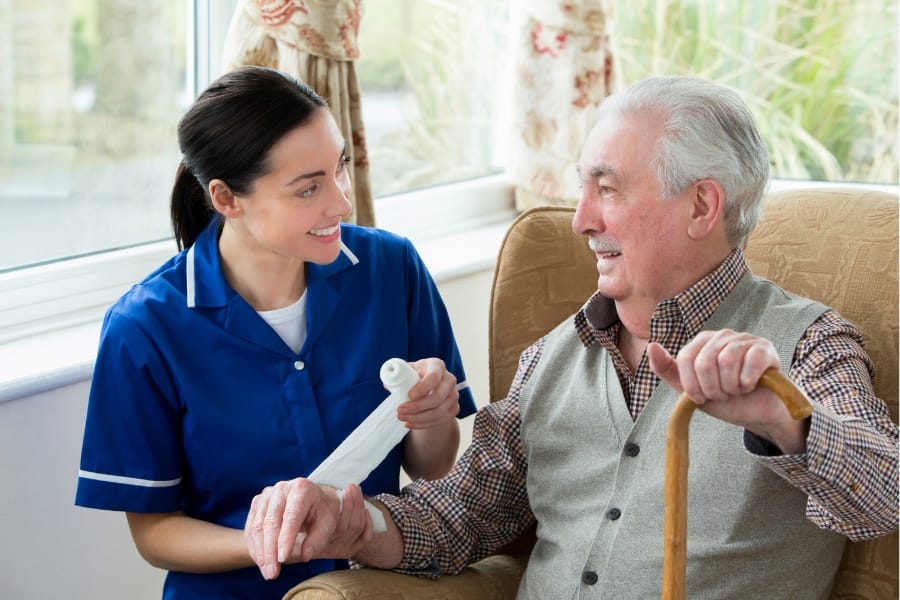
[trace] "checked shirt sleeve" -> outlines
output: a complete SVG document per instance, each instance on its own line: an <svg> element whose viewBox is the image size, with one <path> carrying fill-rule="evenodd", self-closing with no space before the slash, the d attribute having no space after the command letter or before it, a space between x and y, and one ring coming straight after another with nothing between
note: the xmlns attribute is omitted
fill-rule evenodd
<svg viewBox="0 0 900 600"><path fill-rule="evenodd" d="M525 454L521 439L521 420L518 403L519 391L537 363L542 345L540 341L520 356L519 367L507 398L482 409L476 414L471 445L445 478L433 481L419 480L403 489L400 496L381 495L376 498L384 504L402 533L404 541L404 558L395 571L435 578L445 574L457 574L467 565L489 555L524 532L535 521L529 506L525 484L527 469Z"/></svg>
<svg viewBox="0 0 900 600"><path fill-rule="evenodd" d="M844 535L853 540L862 540L886 534L898 528L898 431L884 402L875 396L873 388L874 367L863 347L863 341L857 329L833 311L827 311L809 328L797 346L789 375L815 404L805 454L784 455L751 434L745 434L746 447L790 483L808 494L807 517L818 526Z"/></svg>

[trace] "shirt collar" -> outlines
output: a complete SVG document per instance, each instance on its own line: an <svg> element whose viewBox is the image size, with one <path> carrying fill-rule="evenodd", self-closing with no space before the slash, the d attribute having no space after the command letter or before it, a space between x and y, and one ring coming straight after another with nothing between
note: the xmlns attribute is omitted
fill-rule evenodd
<svg viewBox="0 0 900 600"><path fill-rule="evenodd" d="M693 336L733 289L748 269L742 251L735 247L717 268L684 291L673 297L662 301L656 306L652 318L680 319L686 331ZM598 291L593 294L575 316L574 323L578 335L584 345L588 346L597 340L597 332L609 329L619 322L614 301L604 296Z"/></svg>
<svg viewBox="0 0 900 600"><path fill-rule="evenodd" d="M188 307L224 307L234 292L225 280L221 266L218 242L222 219L218 215L213 217L191 247L185 251L186 302ZM307 280L308 284L331 276L361 262L356 254L342 241L341 252L333 262L326 265L320 265L312 263L307 263Z"/></svg>

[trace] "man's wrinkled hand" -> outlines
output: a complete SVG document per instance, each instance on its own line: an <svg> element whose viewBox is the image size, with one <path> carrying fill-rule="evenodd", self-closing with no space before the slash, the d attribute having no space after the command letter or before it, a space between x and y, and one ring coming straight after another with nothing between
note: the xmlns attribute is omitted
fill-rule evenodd
<svg viewBox="0 0 900 600"><path fill-rule="evenodd" d="M659 343L650 343L647 348L647 355L651 369L665 382L678 391L685 393L707 414L744 428L776 444L786 453L804 452L808 421L794 421L781 400L769 389L758 387L758 382L768 368L781 369L781 362L773 344L764 338L725 329L718 331L703 331L681 349L674 359Z"/></svg>
<svg viewBox="0 0 900 600"><path fill-rule="evenodd" d="M275 579L280 573L282 564L308 561L317 558L349 558L372 537L372 526L360 488L352 483L342 492L327 486L320 486L305 478L298 478L290 481L283 481L266 488L253 499L244 528L244 534L250 557L256 563L265 579Z"/></svg>

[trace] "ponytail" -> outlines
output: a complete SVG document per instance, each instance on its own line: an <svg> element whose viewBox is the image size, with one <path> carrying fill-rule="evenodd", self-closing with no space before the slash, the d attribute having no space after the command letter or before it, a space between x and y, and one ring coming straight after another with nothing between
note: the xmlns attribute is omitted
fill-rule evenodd
<svg viewBox="0 0 900 600"><path fill-rule="evenodd" d="M171 196L171 220L175 238L179 250L190 248L208 223L214 212L202 185L185 165L182 160L177 170Z"/></svg>

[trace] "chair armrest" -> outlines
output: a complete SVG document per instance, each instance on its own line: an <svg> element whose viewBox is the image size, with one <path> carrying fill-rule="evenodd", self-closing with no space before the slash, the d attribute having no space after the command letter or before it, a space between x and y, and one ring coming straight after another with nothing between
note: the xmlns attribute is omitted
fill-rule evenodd
<svg viewBox="0 0 900 600"><path fill-rule="evenodd" d="M394 600L443 600L447 598L478 598L482 600L514 600L529 554L514 555L493 555L467 567L458 575L441 577L438 581L370 568L335 571L322 574L304 581L288 591L282 600L352 600L388 597Z"/></svg>

